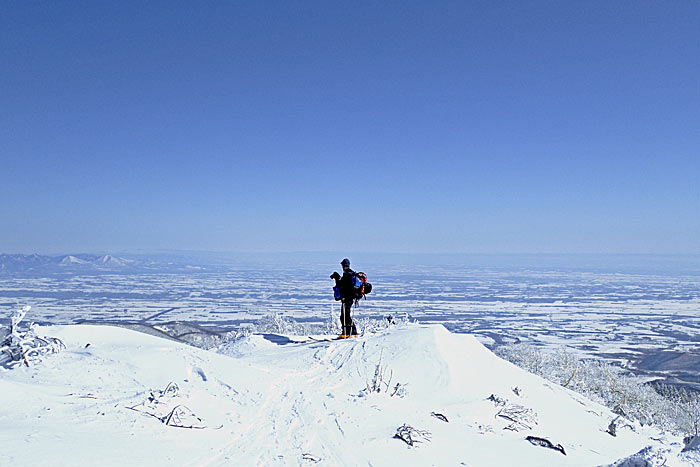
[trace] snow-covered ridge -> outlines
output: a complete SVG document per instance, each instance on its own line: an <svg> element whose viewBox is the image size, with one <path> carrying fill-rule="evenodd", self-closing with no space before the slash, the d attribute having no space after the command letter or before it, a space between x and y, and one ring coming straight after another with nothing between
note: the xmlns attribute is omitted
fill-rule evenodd
<svg viewBox="0 0 700 467"><path fill-rule="evenodd" d="M60 260L59 264L64 266L71 265L84 264L88 264L89 262L87 260L81 259L77 257L72 255L69 255L64 257Z"/></svg>
<svg viewBox="0 0 700 467"><path fill-rule="evenodd" d="M77 325L44 327L41 332L60 338L68 348L37 365L0 372L0 428L4 464L135 465L260 465L449 465L506 466L607 465L645 449L645 458L665 459L667 465L693 465L692 454L681 454L682 440L631 424L620 423L614 436L605 431L616 415L579 395L526 372L495 356L472 336L449 333L443 326L405 326L342 341L313 341L291 336L255 334L226 345L215 352L112 326Z"/></svg>

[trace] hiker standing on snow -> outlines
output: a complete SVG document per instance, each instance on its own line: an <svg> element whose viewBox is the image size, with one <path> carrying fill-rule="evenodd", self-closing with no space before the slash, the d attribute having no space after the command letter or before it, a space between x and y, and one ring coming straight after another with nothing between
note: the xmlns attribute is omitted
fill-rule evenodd
<svg viewBox="0 0 700 467"><path fill-rule="evenodd" d="M352 320L351 314L351 310L356 298L356 291L354 281L355 272L350 267L350 260L346 258L340 262L343 269L342 278L336 271L329 277L335 280L337 289L339 292L341 303L341 317L342 333L341 337L356 336L357 332L356 328Z"/></svg>

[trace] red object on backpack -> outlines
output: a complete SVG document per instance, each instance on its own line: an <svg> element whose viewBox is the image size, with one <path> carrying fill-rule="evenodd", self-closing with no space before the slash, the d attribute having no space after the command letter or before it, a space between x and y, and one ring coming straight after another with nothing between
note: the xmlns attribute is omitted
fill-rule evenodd
<svg viewBox="0 0 700 467"><path fill-rule="evenodd" d="M367 294L371 292L372 288L371 284L367 282L367 275L363 272L356 272L353 281L355 286L356 296L358 299L363 297Z"/></svg>

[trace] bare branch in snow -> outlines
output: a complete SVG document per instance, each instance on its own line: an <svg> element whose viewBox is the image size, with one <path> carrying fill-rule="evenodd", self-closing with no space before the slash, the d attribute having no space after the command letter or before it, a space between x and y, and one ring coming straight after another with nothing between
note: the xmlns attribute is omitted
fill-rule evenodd
<svg viewBox="0 0 700 467"><path fill-rule="evenodd" d="M409 425L405 424L397 428L395 436L393 437L403 441L410 446L414 446L418 443L431 441L431 434L429 431L421 430L415 428Z"/></svg>

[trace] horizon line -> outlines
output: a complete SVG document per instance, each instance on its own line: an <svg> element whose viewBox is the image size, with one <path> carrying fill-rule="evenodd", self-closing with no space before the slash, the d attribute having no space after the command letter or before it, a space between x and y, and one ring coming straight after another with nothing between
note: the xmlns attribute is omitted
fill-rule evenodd
<svg viewBox="0 0 700 467"><path fill-rule="evenodd" d="M420 256L444 256L448 255L465 256L700 256L700 252L540 252L526 251L492 252L446 251L372 251L350 250L340 253L341 250L223 250L189 249L157 249L139 248L137 249L126 249L74 251L58 250L54 251L36 250L31 252L21 251L0 251L0 255L20 255L29 256L33 255L48 256L93 255L171 254L195 254L218 255L301 255L305 254L312 255L343 255L347 256L356 255L362 256L371 255L397 256L401 255Z"/></svg>

